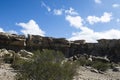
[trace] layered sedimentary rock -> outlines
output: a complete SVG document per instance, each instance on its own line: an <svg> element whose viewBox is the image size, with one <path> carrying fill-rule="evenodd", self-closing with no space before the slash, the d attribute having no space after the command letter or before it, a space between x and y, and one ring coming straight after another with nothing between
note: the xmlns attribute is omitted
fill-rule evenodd
<svg viewBox="0 0 120 80"><path fill-rule="evenodd" d="M18 49L16 48L24 48L26 45L25 40L26 42L26 39L24 35L22 35L10 34L6 33L0 32L0 48L14 49L14 48Z"/></svg>
<svg viewBox="0 0 120 80"><path fill-rule="evenodd" d="M28 35L28 38L26 40L26 49L34 50L37 49L41 49L39 50L46 49L50 49L62 51L63 53L67 53L65 55L68 53L69 41L68 41L64 38L59 38L45 37L40 36L36 35Z"/></svg>
<svg viewBox="0 0 120 80"><path fill-rule="evenodd" d="M50 49L56 48L59 47L57 48L62 47L67 47L68 41L63 38L56 38L48 37L44 37L36 35L28 35L28 37L26 43L27 44L26 47L30 47L34 48L35 47L39 49L40 48L49 48L47 49L51 48Z"/></svg>
<svg viewBox="0 0 120 80"><path fill-rule="evenodd" d="M24 35L20 35L4 33L1 32L0 35L0 48L4 48L16 50L25 49L30 50L28 51L34 50L41 49L39 50L46 49L50 49L62 51L65 55L66 57L70 57L78 54L85 54L95 56L105 57L105 56L112 61L116 62L120 62L120 39L113 39L109 40L103 39L98 40L98 43L86 43L85 40L79 40L73 41L69 41L64 38L58 38L48 37L44 37L37 35L28 35L27 39Z"/></svg>

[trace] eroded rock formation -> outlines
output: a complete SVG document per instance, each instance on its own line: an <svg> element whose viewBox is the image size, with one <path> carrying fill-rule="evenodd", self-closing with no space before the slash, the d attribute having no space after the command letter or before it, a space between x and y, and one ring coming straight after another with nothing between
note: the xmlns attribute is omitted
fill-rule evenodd
<svg viewBox="0 0 120 80"><path fill-rule="evenodd" d="M0 48L4 48L8 49L17 50L26 49L30 51L39 49L41 50L44 49L52 49L62 51L65 55L66 57L70 57L74 55L81 54L85 54L94 56L107 57L110 61L119 62L120 62L120 39L111 39L113 40L102 39L98 40L98 43L85 43L85 40L79 40L73 41L69 41L64 38L60 38L44 37L36 35L28 35L27 39L24 35L20 35L4 33L1 32L0 35Z"/></svg>
<svg viewBox="0 0 120 80"><path fill-rule="evenodd" d="M10 34L6 33L0 32L0 48L14 49L15 47L16 49L19 48L17 49L25 47L26 45L25 40L26 42L26 39L24 35L22 35Z"/></svg>

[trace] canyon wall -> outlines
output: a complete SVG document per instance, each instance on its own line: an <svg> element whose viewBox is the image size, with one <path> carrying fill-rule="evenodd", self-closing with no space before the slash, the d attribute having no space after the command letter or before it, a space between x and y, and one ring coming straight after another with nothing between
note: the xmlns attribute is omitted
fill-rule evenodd
<svg viewBox="0 0 120 80"><path fill-rule="evenodd" d="M106 56L111 60L109 61L120 62L120 39L110 39L112 40L102 39L98 40L98 43L86 43L85 40L79 40L73 41L69 41L64 38L60 38L44 37L36 35L28 35L27 39L24 35L20 35L4 33L1 32L0 35L0 48L2 48L11 49L16 51L18 50L25 49L30 51L40 49L40 50L45 49L52 49L58 51L58 50L63 52L66 57L70 57L78 54L85 54L95 56L99 56L104 57Z"/></svg>

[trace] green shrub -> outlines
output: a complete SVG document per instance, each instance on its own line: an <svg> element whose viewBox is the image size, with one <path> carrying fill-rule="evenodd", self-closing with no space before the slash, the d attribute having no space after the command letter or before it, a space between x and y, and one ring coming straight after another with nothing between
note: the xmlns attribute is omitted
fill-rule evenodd
<svg viewBox="0 0 120 80"><path fill-rule="evenodd" d="M35 57L34 55L33 60L29 61L30 62L26 61L23 63L21 63L22 66L19 73L17 74L16 79L19 80L72 80L72 79L76 72L76 67L73 62L73 64L72 64L68 62L65 62L61 64L61 62L62 62L64 58L61 52L50 50L45 50L42 52L38 50L38 51L33 52L35 53Z"/></svg>
<svg viewBox="0 0 120 80"><path fill-rule="evenodd" d="M90 61L88 60L84 57L80 57L77 61L76 63L80 66L90 66L100 71L105 71L110 68L111 68L111 64L107 62L99 61L98 60L94 61Z"/></svg>
<svg viewBox="0 0 120 80"><path fill-rule="evenodd" d="M96 69L100 71L105 71L110 68L111 64L110 66L110 63L107 63L99 61L94 61L92 65L91 66Z"/></svg>
<svg viewBox="0 0 120 80"><path fill-rule="evenodd" d="M80 66L91 66L92 64L92 62L88 60L83 56L81 57L77 60L77 64Z"/></svg>
<svg viewBox="0 0 120 80"><path fill-rule="evenodd" d="M87 60L83 57L79 58L77 61L78 65L83 66L87 65L86 64L86 62Z"/></svg>
<svg viewBox="0 0 120 80"><path fill-rule="evenodd" d="M23 65L26 61L25 60L20 58L19 56L15 55L13 59L13 62L11 66L15 69L18 70L19 69L20 70Z"/></svg>

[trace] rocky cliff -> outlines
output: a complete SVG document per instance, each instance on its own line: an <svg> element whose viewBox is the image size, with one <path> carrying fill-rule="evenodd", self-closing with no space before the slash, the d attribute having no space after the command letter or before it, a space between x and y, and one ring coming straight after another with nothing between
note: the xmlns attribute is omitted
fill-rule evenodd
<svg viewBox="0 0 120 80"><path fill-rule="evenodd" d="M106 57L112 61L116 62L120 62L120 40L118 39L106 40L108 39L102 39L98 40L98 43L86 43L85 40L79 40L73 41L69 41L64 38L60 38L44 37L36 35L28 35L27 39L24 35L20 35L4 33L1 32L0 35L0 48L3 48L15 50L26 49L30 51L37 49L41 49L39 50L46 49L52 49L61 51L66 55L64 56L69 57L79 54L85 54L89 56L91 55L94 56Z"/></svg>
<svg viewBox="0 0 120 80"><path fill-rule="evenodd" d="M14 49L16 49L16 50L20 48L24 48L26 45L25 40L26 42L26 39L24 35L22 35L10 34L6 33L0 32L0 48Z"/></svg>

